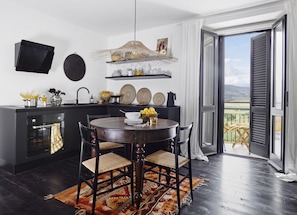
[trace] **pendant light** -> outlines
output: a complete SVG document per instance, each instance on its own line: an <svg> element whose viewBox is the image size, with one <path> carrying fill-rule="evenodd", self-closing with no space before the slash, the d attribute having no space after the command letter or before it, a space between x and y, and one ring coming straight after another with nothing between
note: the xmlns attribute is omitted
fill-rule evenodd
<svg viewBox="0 0 297 215"><path fill-rule="evenodd" d="M133 62L133 60L138 61L146 61L171 59L172 60L173 58L160 53L156 51L151 50L145 46L142 42L136 40L136 14L137 10L136 5L136 0L135 0L134 11L134 40L128 42L122 46L118 48L113 49L101 50L95 52L94 54L94 58L98 59L102 58L106 58L110 57L112 63L113 62L117 62L124 63L125 61L129 62Z"/></svg>

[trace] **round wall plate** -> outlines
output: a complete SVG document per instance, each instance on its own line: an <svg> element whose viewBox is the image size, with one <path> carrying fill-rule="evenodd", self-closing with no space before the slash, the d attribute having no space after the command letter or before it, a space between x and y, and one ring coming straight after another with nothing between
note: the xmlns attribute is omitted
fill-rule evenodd
<svg viewBox="0 0 297 215"><path fill-rule="evenodd" d="M149 104L149 103L151 100L151 93L149 89L147 88L142 88L137 92L137 96L136 97L139 104L140 105L145 105Z"/></svg>
<svg viewBox="0 0 297 215"><path fill-rule="evenodd" d="M134 100L136 95L136 91L133 85L129 84L124 85L121 89L120 92L121 97L120 98L120 103L123 104L131 104Z"/></svg>
<svg viewBox="0 0 297 215"><path fill-rule="evenodd" d="M156 93L155 93L153 97L153 101L155 105L160 106L164 104L165 100L165 95L163 93L159 92L158 92Z"/></svg>
<svg viewBox="0 0 297 215"><path fill-rule="evenodd" d="M84 77L86 69L84 60L78 55L76 54L71 54L65 59L64 64L64 71L66 75L70 80L74 81L78 81L82 79Z"/></svg>

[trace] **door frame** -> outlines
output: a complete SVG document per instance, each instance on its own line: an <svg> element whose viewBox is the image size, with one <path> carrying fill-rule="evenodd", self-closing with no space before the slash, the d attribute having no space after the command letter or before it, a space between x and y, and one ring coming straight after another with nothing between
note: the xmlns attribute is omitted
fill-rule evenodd
<svg viewBox="0 0 297 215"><path fill-rule="evenodd" d="M223 130L224 126L223 122L224 118L224 93L223 89L224 83L224 73L225 75L224 66L224 51L223 51L225 47L223 38L226 36L232 36L230 35L219 35L219 88L220 92L219 95L218 99L219 97L218 120L219 118L218 127L218 151L219 153L223 153L224 143L223 135L224 136ZM287 102L288 104L288 93L286 88L285 87L283 98L285 102L284 111L284 119L285 121L286 117L285 113L286 111L287 106L288 108ZM280 170L274 162L269 158L268 160L271 165L278 170ZM283 58L284 57L286 59L286 37L284 36L285 39L284 44L285 49ZM285 154L285 137L284 135L283 150L283 157ZM272 29L273 25L268 29L263 28L261 31L258 32L263 32ZM285 135L286 127L285 129L286 122L284 121L283 124L284 132L283 134ZM276 22L277 22L287 16L285 14L282 18L277 20ZM257 32L259 31L251 31L249 32L245 32L248 33ZM271 68L272 66L273 60L271 56ZM283 158L283 168L284 166L285 158ZM286 86L286 80L284 80L284 86ZM286 60L284 62L284 66L286 66ZM270 129L272 126L271 121L270 123ZM269 147L271 147L271 144L269 144ZM246 34L244 33L238 33L241 34ZM270 150L269 148L269 154L270 152L271 148ZM237 34L233 34L231 35L235 35ZM271 136L271 131L270 134Z"/></svg>

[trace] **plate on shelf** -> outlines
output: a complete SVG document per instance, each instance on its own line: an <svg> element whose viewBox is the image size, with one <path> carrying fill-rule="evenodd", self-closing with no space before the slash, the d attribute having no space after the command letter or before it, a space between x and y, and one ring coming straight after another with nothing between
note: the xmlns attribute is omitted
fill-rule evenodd
<svg viewBox="0 0 297 215"><path fill-rule="evenodd" d="M127 84L123 86L120 91L121 98L120 99L120 103L123 104L131 104L134 100L136 96L136 91L133 85L129 84Z"/></svg>
<svg viewBox="0 0 297 215"><path fill-rule="evenodd" d="M145 105L149 104L149 103L151 100L151 93L149 89L147 88L140 88L142 89L138 90L137 95L136 97L139 104L140 105Z"/></svg>
<svg viewBox="0 0 297 215"><path fill-rule="evenodd" d="M126 118L125 120L124 118L124 123L126 123L128 125L134 125L141 124L143 121L144 120L140 118L138 119L130 119Z"/></svg>
<svg viewBox="0 0 297 215"><path fill-rule="evenodd" d="M153 100L154 104L158 106L159 106L163 105L165 101L165 97L163 93L159 92L158 91L155 95L154 93Z"/></svg>

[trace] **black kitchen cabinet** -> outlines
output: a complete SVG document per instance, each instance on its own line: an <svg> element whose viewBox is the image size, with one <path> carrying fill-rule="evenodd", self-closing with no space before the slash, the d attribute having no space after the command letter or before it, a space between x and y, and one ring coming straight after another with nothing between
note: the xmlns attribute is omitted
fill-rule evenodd
<svg viewBox="0 0 297 215"><path fill-rule="evenodd" d="M85 124L87 124L87 114L99 115L124 116L119 110L130 111L139 111L145 107L143 106L134 105L108 104L85 104L83 105L66 105L58 107L33 107L27 108L19 106L0 106L0 167L5 169L14 174L40 165L49 163L53 161L62 159L79 154L80 140L78 128L78 122L80 121ZM39 152L41 153L29 153L28 141L30 143L30 133L29 128L32 123L32 121L40 118L45 119L55 118L56 115L63 118L61 129L61 133L64 143L63 148L53 154L50 153L47 147L40 147ZM159 106L155 108L158 113L160 118L165 118L174 120L178 122L180 121L180 109L178 106L172 107ZM161 144L147 144L153 146L147 147L147 152L156 150ZM53 121L41 123L42 126L53 123Z"/></svg>
<svg viewBox="0 0 297 215"><path fill-rule="evenodd" d="M87 114L100 115L105 115L108 113L107 106L105 105L100 105L96 106L92 105L94 106L86 106L78 108L74 107L75 108L71 108L65 109L65 139L64 137L65 143L71 143L69 147L70 147L71 150L77 150L80 146L80 139L78 127L78 122L82 122L83 124L87 125Z"/></svg>
<svg viewBox="0 0 297 215"><path fill-rule="evenodd" d="M6 106L0 107L0 166L5 169L14 174L35 167L39 165L48 163L52 161L61 159L78 154L79 153L80 139L78 129L78 122L80 121L86 124L87 120L85 115L90 114L107 114L108 110L106 105L79 105L75 106L47 107L34 107L28 108L12 106ZM61 127L61 133L64 143L63 148L52 155L49 150L45 145L43 152L42 150L37 154L32 155L29 151L28 143L30 142L30 134L29 130L30 124L30 120L35 120L40 116L50 116L57 114L63 114L63 131ZM51 137L50 136L44 137L45 141L38 143L39 139L36 138L36 146L42 144ZM53 122L44 122L39 126L45 126L44 131L47 124Z"/></svg>
<svg viewBox="0 0 297 215"><path fill-rule="evenodd" d="M26 169L30 166L31 168L43 162L45 157L50 157L48 153L44 152L37 154L39 155L31 156L28 152L29 133L28 128L29 120L30 116L36 116L57 113L55 109L48 111L44 109L43 111L38 111L31 109L28 111L12 107L4 107L0 109L0 120L1 118L0 127L0 166L12 173L16 173L22 171ZM57 152L58 153L51 157L59 157L61 153Z"/></svg>

